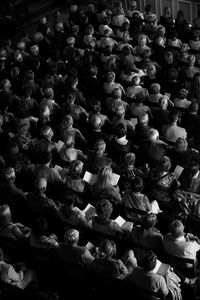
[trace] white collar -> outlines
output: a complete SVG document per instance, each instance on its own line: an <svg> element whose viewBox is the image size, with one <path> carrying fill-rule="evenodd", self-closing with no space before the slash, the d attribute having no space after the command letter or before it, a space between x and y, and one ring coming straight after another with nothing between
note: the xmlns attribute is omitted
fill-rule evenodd
<svg viewBox="0 0 200 300"><path fill-rule="evenodd" d="M126 134L125 136L118 139L116 139L119 144L121 145L125 145L129 142L128 141L126 138Z"/></svg>

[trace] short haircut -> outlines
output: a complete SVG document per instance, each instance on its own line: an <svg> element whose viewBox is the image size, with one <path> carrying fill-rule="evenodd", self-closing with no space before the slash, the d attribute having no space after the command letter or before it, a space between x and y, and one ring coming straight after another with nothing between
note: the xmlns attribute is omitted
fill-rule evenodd
<svg viewBox="0 0 200 300"><path fill-rule="evenodd" d="M134 192L141 192L143 189L143 181L141 177L137 176L136 176L131 183L131 190Z"/></svg>
<svg viewBox="0 0 200 300"><path fill-rule="evenodd" d="M173 123L177 121L179 114L177 110L172 110L170 113L169 117L170 123Z"/></svg>
<svg viewBox="0 0 200 300"><path fill-rule="evenodd" d="M105 199L101 199L103 200L99 200L96 205L96 212L99 218L104 219L109 219L112 213L113 209L113 207L109 200Z"/></svg>
<svg viewBox="0 0 200 300"><path fill-rule="evenodd" d="M111 240L106 239L102 241L100 245L98 251L99 249L99 255L105 258L109 258L113 257L116 253L116 245L114 241L112 240Z"/></svg>
<svg viewBox="0 0 200 300"><path fill-rule="evenodd" d="M142 228L144 229L148 229L154 227L157 221L157 217L156 214L152 213L149 213L148 215L147 213L143 219L142 224Z"/></svg>
<svg viewBox="0 0 200 300"><path fill-rule="evenodd" d="M141 264L142 268L146 271L152 271L156 266L157 261L157 257L153 251L150 250L145 253L146 254L142 257L142 261Z"/></svg>
<svg viewBox="0 0 200 300"><path fill-rule="evenodd" d="M182 236L184 232L184 226L182 222L179 220L177 219L173 221L170 224L170 232L173 238L177 238Z"/></svg>

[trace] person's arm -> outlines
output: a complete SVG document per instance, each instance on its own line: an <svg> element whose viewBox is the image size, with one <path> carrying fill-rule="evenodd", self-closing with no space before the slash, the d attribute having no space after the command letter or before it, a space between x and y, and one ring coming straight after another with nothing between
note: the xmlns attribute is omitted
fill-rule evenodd
<svg viewBox="0 0 200 300"><path fill-rule="evenodd" d="M158 292L162 293L162 295L166 297L168 295L169 291L168 286L167 288L167 284L163 276L160 276L158 291Z"/></svg>

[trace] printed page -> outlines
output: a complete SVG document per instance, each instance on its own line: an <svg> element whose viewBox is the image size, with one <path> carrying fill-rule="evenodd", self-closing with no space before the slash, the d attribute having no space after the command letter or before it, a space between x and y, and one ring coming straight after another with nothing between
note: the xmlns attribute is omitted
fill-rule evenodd
<svg viewBox="0 0 200 300"><path fill-rule="evenodd" d="M87 182L92 185L95 183L97 179L97 175L95 175L87 171L86 171L84 175L83 180Z"/></svg>
<svg viewBox="0 0 200 300"><path fill-rule="evenodd" d="M173 174L174 172L174 176L176 177L177 180L179 178L184 169L184 168L178 165L177 164L176 169L175 167Z"/></svg>
<svg viewBox="0 0 200 300"><path fill-rule="evenodd" d="M127 221L120 216L118 216L115 220L118 224L120 227Z"/></svg>
<svg viewBox="0 0 200 300"><path fill-rule="evenodd" d="M96 216L96 208L89 203L83 211L84 214L85 212L85 216L87 220L90 220L95 214Z"/></svg>

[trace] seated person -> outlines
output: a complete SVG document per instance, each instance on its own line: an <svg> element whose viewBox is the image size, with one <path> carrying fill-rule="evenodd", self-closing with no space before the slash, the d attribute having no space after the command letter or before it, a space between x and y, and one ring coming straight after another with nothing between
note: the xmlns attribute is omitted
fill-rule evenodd
<svg viewBox="0 0 200 300"><path fill-rule="evenodd" d="M73 136L69 134L70 135L67 135L65 139L65 143L61 149L59 153L60 158L65 165L68 166L69 166L71 162L78 159L79 160L84 162L86 161L86 157L81 150L75 148L74 145L74 140Z"/></svg>
<svg viewBox="0 0 200 300"><path fill-rule="evenodd" d="M94 150L89 151L88 156L87 167L89 171L90 169L92 173L98 173L98 171L102 168L106 166L110 166L112 165L112 161L111 159L107 157L107 153L105 153L106 148L106 144L104 140L102 139L100 139L96 141L94 145Z"/></svg>
<svg viewBox="0 0 200 300"><path fill-rule="evenodd" d="M98 199L103 199L101 198L108 199L112 202L116 204L119 204L121 201L121 195L118 186L113 186L112 181L113 171L111 167L110 166L106 166L102 168L100 168L98 173L96 182L91 186L91 195L95 203Z"/></svg>
<svg viewBox="0 0 200 300"><path fill-rule="evenodd" d="M197 254L200 249L200 243L199 239L192 234L190 233L185 233L184 231L184 227L183 223L179 220L175 220L171 222L169 231L170 232L165 235L164 236L163 241L163 245L164 249L167 253L177 257L188 258L192 259L197 263L198 263L197 259Z"/></svg>
<svg viewBox="0 0 200 300"><path fill-rule="evenodd" d="M70 229L65 233L64 238L64 242L59 244L59 248L56 250L55 254L56 252L63 263L65 261L69 263L80 264L91 264L94 259L90 252L86 247L78 245L79 239L79 231L74 229Z"/></svg>
<svg viewBox="0 0 200 300"><path fill-rule="evenodd" d="M109 235L116 235L120 236L123 235L123 231L116 221L112 220L111 217L113 210L113 206L107 199L103 199L99 201L98 201L96 205L96 212L97 216L93 216L91 222L92 229L98 232L98 231Z"/></svg>
<svg viewBox="0 0 200 300"><path fill-rule="evenodd" d="M63 202L64 202L59 208L58 215L61 221L65 223L66 223L65 228L65 229L69 227L69 225L80 225L88 227L89 225L86 219L84 212L77 207L76 204L77 204L76 195L73 194L73 192L71 193L68 192L63 195Z"/></svg>
<svg viewBox="0 0 200 300"><path fill-rule="evenodd" d="M30 233L30 229L20 223L13 223L10 209L8 205L6 204L1 206L0 207L0 237L5 237L16 240L25 240L29 237Z"/></svg>
<svg viewBox="0 0 200 300"><path fill-rule="evenodd" d="M121 259L118 259L114 258L117 252L116 245L114 241L106 239L102 241L97 250L94 261L92 262L91 266L94 270L95 271L105 276L120 279L125 279L129 272L128 267L129 265L132 272L132 270L137 264L137 262L134 256L133 251L129 252L129 260L127 260L128 264L128 266L125 265Z"/></svg>
<svg viewBox="0 0 200 300"><path fill-rule="evenodd" d="M57 240L58 240L57 236L54 234L49 235L48 232L48 224L46 219L42 217L37 217L34 222L32 227L31 232L29 239L29 244L31 247L48 249L56 247L59 245Z"/></svg>
<svg viewBox="0 0 200 300"><path fill-rule="evenodd" d="M167 142L175 143L178 138L180 137L186 139L187 137L187 133L185 129L186 128L180 127L177 125L179 116L177 111L171 111L169 117L169 124L163 125L162 130L162 135Z"/></svg>
<svg viewBox="0 0 200 300"><path fill-rule="evenodd" d="M126 207L134 209L139 210L146 212L151 211L151 205L147 196L141 193L143 189L143 181L141 177L136 176L133 180L130 185L130 189L126 191L123 195L122 200L122 204ZM143 217L141 214L124 209L123 212L125 218L130 218L135 222L141 222Z"/></svg>

